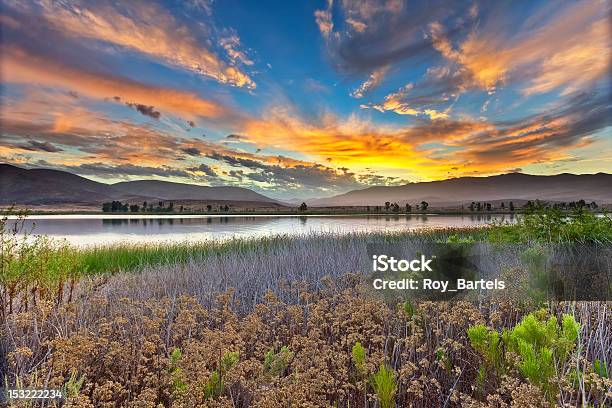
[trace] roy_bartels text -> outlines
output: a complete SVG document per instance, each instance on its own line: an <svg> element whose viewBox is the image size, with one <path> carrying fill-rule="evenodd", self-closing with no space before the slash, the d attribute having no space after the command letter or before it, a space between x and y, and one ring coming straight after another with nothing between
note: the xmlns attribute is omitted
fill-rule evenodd
<svg viewBox="0 0 612 408"><path fill-rule="evenodd" d="M375 290L426 290L437 291L442 293L469 290L502 290L506 288L506 284L503 280L495 279L491 280L481 279L476 280L463 278L443 279L439 277L433 278L428 278L426 274L435 272L434 260L436 256L428 257L420 254L420 257L412 259L399 259L392 256L384 255L372 255L372 271L381 275L372 280L372 284ZM391 277L397 272L406 273L411 277ZM389 277L385 277L388 273Z"/></svg>

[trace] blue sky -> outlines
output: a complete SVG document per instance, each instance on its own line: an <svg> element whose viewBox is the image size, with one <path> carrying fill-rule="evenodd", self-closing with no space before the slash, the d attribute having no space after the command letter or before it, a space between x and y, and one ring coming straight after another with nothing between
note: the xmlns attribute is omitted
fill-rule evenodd
<svg viewBox="0 0 612 408"><path fill-rule="evenodd" d="M388 185L465 176L482 176L517 171L538 174L611 172L612 149L610 79L609 1L557 2L465 2L382 0L299 2L261 1L137 1L123 2L78 0L62 2L2 0L1 128L0 159L20 166L62 169L104 182L150 178L207 185L239 185L279 198L326 196L372 185Z"/></svg>

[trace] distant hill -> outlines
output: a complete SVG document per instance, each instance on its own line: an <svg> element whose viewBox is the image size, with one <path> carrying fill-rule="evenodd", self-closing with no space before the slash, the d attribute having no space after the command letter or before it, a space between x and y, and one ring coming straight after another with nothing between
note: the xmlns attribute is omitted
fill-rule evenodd
<svg viewBox="0 0 612 408"><path fill-rule="evenodd" d="M45 204L68 203L101 202L113 199L120 194L109 185L93 181L67 172L47 169L25 169L6 164L0 164L0 204Z"/></svg>
<svg viewBox="0 0 612 408"><path fill-rule="evenodd" d="M345 206L368 205L383 205L385 201L396 202L402 205L419 203L423 201L440 206L483 201L518 201L535 200L567 202L583 199L589 202L594 201L600 204L612 204L612 174L601 173L580 175L566 174L547 176L530 175L519 173L511 173L496 176L482 177L463 177L438 181L415 183L398 186L380 186L351 191L343 194L307 202L311 206Z"/></svg>
<svg viewBox="0 0 612 408"><path fill-rule="evenodd" d="M210 187L152 180L124 182L111 185L93 181L83 177L64 171L45 169L25 169L10 165L0 163L0 204L25 204L32 205L55 204L88 203L100 203L113 200L130 201L155 200L197 200L278 203L272 199L245 188L235 187Z"/></svg>
<svg viewBox="0 0 612 408"><path fill-rule="evenodd" d="M153 180L141 180L139 181L120 182L112 185L113 188L124 193L128 193L170 200L211 200L242 201L263 202L276 203L276 201L268 197L245 188L229 186L221 186L213 187L169 182Z"/></svg>

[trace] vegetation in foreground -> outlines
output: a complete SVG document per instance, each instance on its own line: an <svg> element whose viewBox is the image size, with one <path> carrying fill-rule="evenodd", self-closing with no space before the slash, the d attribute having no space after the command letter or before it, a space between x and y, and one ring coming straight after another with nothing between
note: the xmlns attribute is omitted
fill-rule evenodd
<svg viewBox="0 0 612 408"><path fill-rule="evenodd" d="M355 260L373 236L275 238L253 241L233 241L221 244L203 243L190 245L114 247L79 250L42 238L25 241L9 231L2 234L2 308L0 346L0 370L7 385L43 388L63 388L72 406L360 406L364 407L423 406L606 406L612 400L610 315L607 302L518 302L495 298L477 302L389 302L367 296L362 275L347 273L360 270ZM455 242L482 240L523 243L570 242L577 240L609 244L612 240L611 219L584 213L555 219L556 213L527 215L516 226L494 225L484 230L452 230L407 234L379 235L373 239L422 245L438 241Z"/></svg>
<svg viewBox="0 0 612 408"><path fill-rule="evenodd" d="M358 275L346 275L315 292L299 287L288 288L300 300L286 304L271 292L248 314L237 313L233 306L238 301L231 290L218 295L210 308L189 296L148 299L124 298L118 299L97 293L84 301L58 306L44 302L28 313L14 313L2 323L6 381L28 387L63 388L68 397L68 406L128 406L239 407L334 406L383 407L406 406L428 407L449 406L488 407L607 406L612 397L608 363L610 316L606 303L558 304L530 313L511 302L493 301L479 305L469 302L424 302L394 305L363 296Z"/></svg>
<svg viewBox="0 0 612 408"><path fill-rule="evenodd" d="M171 243L160 245L126 244L84 248L71 247L64 242L51 240L43 236L33 236L22 230L25 213L21 213L19 218L9 229L7 216L0 220L0 314L7 310L12 311L13 300L21 298L25 307L41 298L56 296L59 303L67 293L70 300L77 280L87 276L139 270L148 267L181 264L215 258L228 254L235 256L256 251L270 254L287 243L302 240L285 236L277 236L254 239L234 239L224 242L207 241L199 242ZM490 224L487 229L475 228L451 228L440 230L428 230L419 232L376 234L354 234L342 237L329 235L322 239L344 242L352 241L371 242L397 242L416 236L416 243L448 241L453 242L468 242L481 241L504 244L565 243L585 243L612 244L612 215L598 215L580 208L569 216L559 209L535 209L520 217L513 224L505 223Z"/></svg>

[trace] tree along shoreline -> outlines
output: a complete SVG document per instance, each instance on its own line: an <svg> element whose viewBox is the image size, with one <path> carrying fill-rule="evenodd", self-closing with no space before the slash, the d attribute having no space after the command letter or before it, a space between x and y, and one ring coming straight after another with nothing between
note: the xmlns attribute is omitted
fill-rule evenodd
<svg viewBox="0 0 612 408"><path fill-rule="evenodd" d="M157 215L164 216L170 215L176 217L197 215L222 216L251 216L255 215L260 216L325 216L336 215L340 216L344 215L359 216L391 216L395 217L408 216L458 215L465 216L470 215L475 216L492 215L520 215L530 212L525 209L517 209L513 211L506 210L502 211L498 209L487 211L474 212L467 210L428 209L427 211L396 212L373 211L331 210L327 208L320 210L310 208L308 211L300 211L296 209L290 210L247 211L231 210L227 212L211 211L213 212L199 211L169 212L160 212L146 213L140 212L136 213L126 212L78 211L56 211L34 210L28 211L28 215L108 215L153 216ZM591 212L598 214L605 214L610 211L605 208L599 208ZM0 215L13 215L12 211L0 211ZM562 211L571 217L572 211L570 210Z"/></svg>
<svg viewBox="0 0 612 408"><path fill-rule="evenodd" d="M594 213L609 213L608 205L600 206L595 202L588 203L583 200L569 202L560 202L552 203L536 200L526 202L522 205L515 205L513 201L501 202L496 206L489 202L475 202L459 207L432 207L426 200L414 205L406 204L402 207L397 203L386 202L382 205L372 206L348 206L308 207L306 203L296 206L252 207L234 203L201 203L196 207L191 207L181 204L176 204L172 201L143 202L142 205L128 202L115 201L102 203L100 210L65 210L21 209L29 215L95 215L102 214L117 215L128 214L135 215L139 214L148 215L152 214L177 215L345 215L363 216L438 215L504 215L523 214L543 209L550 209L570 214L578 210L587 210ZM0 208L0 215L12 215L17 206Z"/></svg>

